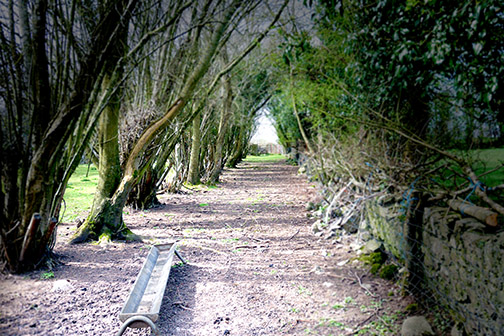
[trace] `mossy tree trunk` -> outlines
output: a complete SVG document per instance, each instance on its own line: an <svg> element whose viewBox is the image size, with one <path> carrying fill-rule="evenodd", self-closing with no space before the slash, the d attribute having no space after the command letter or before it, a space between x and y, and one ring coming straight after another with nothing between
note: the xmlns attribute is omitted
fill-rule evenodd
<svg viewBox="0 0 504 336"><path fill-rule="evenodd" d="M99 174L98 181L91 210L85 222L77 231L78 236L82 238L72 240L73 244L88 238L95 240L100 233L105 232L110 236L111 233L115 233L122 229L122 216L114 213L112 206L112 198L121 181L121 172L119 146L118 138L119 132L119 114L120 104L117 102L111 102L103 110L99 120L98 131L98 149L99 155L98 172ZM102 83L102 92L109 89L111 73L107 73Z"/></svg>

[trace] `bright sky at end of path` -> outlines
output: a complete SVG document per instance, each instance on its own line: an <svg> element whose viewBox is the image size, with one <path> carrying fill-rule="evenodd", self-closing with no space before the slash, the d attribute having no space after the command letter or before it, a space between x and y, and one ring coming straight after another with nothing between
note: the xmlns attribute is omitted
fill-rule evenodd
<svg viewBox="0 0 504 336"><path fill-rule="evenodd" d="M271 120L267 116L268 111L263 111L257 121L257 128L251 140L251 144L279 144L279 140L275 129L273 125Z"/></svg>

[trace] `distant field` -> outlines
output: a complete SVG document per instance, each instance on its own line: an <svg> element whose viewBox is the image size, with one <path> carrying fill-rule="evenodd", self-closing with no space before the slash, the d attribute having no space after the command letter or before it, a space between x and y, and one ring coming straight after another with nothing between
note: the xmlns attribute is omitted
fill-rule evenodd
<svg viewBox="0 0 504 336"><path fill-rule="evenodd" d="M494 148L492 149L473 150L469 152L471 160L474 160L472 166L476 174L478 175L496 168L504 164L504 148ZM481 182L490 187L498 185L504 183L504 167L503 167L485 176L481 177Z"/></svg>
<svg viewBox="0 0 504 336"><path fill-rule="evenodd" d="M284 160L286 159L286 156L281 154L266 154L264 155L255 156L251 155L247 156L244 160L246 162L272 162Z"/></svg>
<svg viewBox="0 0 504 336"><path fill-rule="evenodd" d="M98 172L96 167L92 165L89 168L89 175L86 177L88 170L88 165L84 164L78 166L76 170L70 178L64 197L65 203L62 207L64 212L61 221L64 222L73 222L78 217L86 217L91 208L95 190L98 180Z"/></svg>

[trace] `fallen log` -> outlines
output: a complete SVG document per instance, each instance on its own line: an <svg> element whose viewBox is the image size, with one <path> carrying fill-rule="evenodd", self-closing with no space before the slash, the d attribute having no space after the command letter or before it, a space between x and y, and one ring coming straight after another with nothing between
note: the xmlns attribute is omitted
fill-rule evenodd
<svg viewBox="0 0 504 336"><path fill-rule="evenodd" d="M454 200L449 200L448 205L453 209L467 215L471 216L488 225L494 227L498 226L498 214L494 212L487 208L480 207L464 201Z"/></svg>

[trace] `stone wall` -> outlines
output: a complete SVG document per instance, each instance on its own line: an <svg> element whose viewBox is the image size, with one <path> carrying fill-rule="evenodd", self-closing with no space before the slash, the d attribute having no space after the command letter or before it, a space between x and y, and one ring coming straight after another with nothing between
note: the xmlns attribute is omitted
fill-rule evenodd
<svg viewBox="0 0 504 336"><path fill-rule="evenodd" d="M450 308L456 321L463 323L466 332L470 335L504 335L504 232L496 233L485 233L486 227L476 220L469 218L461 218L457 215L446 216L446 208L432 208L425 211L423 237L424 267L425 278L429 288L433 290L439 300Z"/></svg>
<svg viewBox="0 0 504 336"><path fill-rule="evenodd" d="M365 221L360 224L360 233L369 232L375 238L382 242L386 250L394 255L401 263L405 264L406 238L406 228L403 220L401 220L402 208L400 204L401 199L397 199L391 196L383 196L376 199L368 200L365 205Z"/></svg>
<svg viewBox="0 0 504 336"><path fill-rule="evenodd" d="M399 200L389 196L371 200L366 203L365 219L360 228L361 235L366 231L382 242L386 249L396 257L398 261L409 268L413 265L423 270L408 270L422 275L423 282L430 289L437 300L448 308L456 322L462 324L468 335L504 335L504 232L487 232L485 225L472 218L463 218L458 214L448 212L446 208L425 208L419 235L411 235L413 225L406 221L405 211ZM415 244L422 248L415 249ZM411 253L418 250L422 253Z"/></svg>

